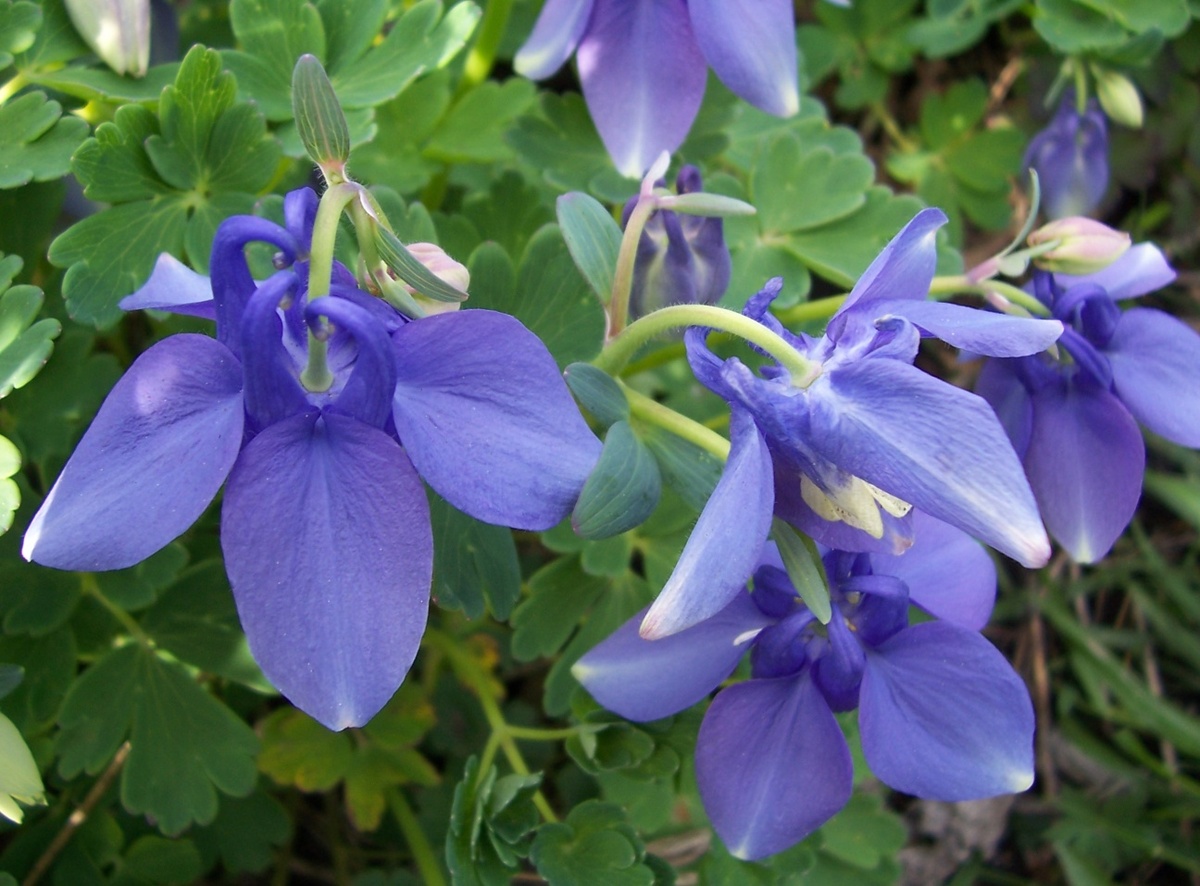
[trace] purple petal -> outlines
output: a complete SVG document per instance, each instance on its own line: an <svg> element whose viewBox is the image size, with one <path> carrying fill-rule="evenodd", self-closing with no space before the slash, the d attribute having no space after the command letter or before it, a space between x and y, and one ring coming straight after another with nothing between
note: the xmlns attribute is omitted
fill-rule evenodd
<svg viewBox="0 0 1200 886"><path fill-rule="evenodd" d="M393 335L399 373L392 412L400 438L422 477L447 501L479 520L524 529L545 530L569 514L599 456L601 444L583 420L551 355L537 338L511 316L485 310L467 310L411 321Z"/></svg>
<svg viewBox="0 0 1200 886"><path fill-rule="evenodd" d="M769 532L773 502L773 470L769 452L749 413L736 405L731 405L731 451L723 473L701 514L670 577L642 623L641 635L649 640L657 640L679 632L712 616L724 609L746 584L758 562L759 554Z"/></svg>
<svg viewBox="0 0 1200 886"><path fill-rule="evenodd" d="M1033 757L1034 715L1025 684L995 647L974 631L943 622L929 622L904 629L875 649L868 649L867 666L860 692L859 726L865 758L873 773L891 788L923 798L945 801L977 799L1029 789L1034 778Z"/></svg>
<svg viewBox="0 0 1200 886"><path fill-rule="evenodd" d="M1106 119L1094 100L1089 102L1083 116L1076 111L1074 90L1068 90L1064 95L1055 116L1050 125L1031 140L1024 159L1024 167L1037 169L1040 181L1043 208L1051 220L1088 214L1099 205L1108 184L1107 132Z"/></svg>
<svg viewBox="0 0 1200 886"><path fill-rule="evenodd" d="M308 409L308 399L296 376L296 367L282 339L283 324L276 308L285 296L293 295L300 281L290 269L278 272L257 288L247 301L243 314L240 339L245 383L245 407L248 417L249 430L253 433L275 422Z"/></svg>
<svg viewBox="0 0 1200 886"><path fill-rule="evenodd" d="M126 311L145 309L163 310L214 320L216 315L211 286L209 278L189 268L169 253L161 253L157 259L151 276L142 287L119 302L119 306Z"/></svg>
<svg viewBox="0 0 1200 886"><path fill-rule="evenodd" d="M249 443L231 474L222 511L221 541L239 615L253 653L268 679L294 704L332 730L363 725L386 703L402 682L416 654L426 622L432 570L432 542L427 502L420 481L400 446L385 433L344 415L298 415L267 428Z"/></svg>
<svg viewBox="0 0 1200 886"><path fill-rule="evenodd" d="M1135 418L1155 433L1181 445L1200 449L1200 335L1185 323L1161 311L1136 307L1124 312L1105 351L1112 367L1115 392Z"/></svg>
<svg viewBox="0 0 1200 886"><path fill-rule="evenodd" d="M871 304L878 323L892 314L905 318L920 328L923 334L930 335L958 348L986 356L1015 357L1031 355L1045 350L1062 336L1063 324L1057 320L1016 317L960 305L926 301L896 301L890 299Z"/></svg>
<svg viewBox="0 0 1200 886"><path fill-rule="evenodd" d="M595 4L590 24L578 47L577 60L584 98L602 139L618 170L630 177L640 176L663 151L674 152L685 138L700 107L706 83L707 66L693 35L685 0L601 0Z"/></svg>
<svg viewBox="0 0 1200 886"><path fill-rule="evenodd" d="M829 707L808 675L797 678L753 680L733 686L718 694L702 722L696 744L696 774L702 801L715 829L733 856L751 860L777 853L797 843L837 813L851 797L853 770L845 739Z"/></svg>
<svg viewBox="0 0 1200 886"><path fill-rule="evenodd" d="M348 380L331 407L333 411L352 416L365 423L376 427L383 428L391 411L397 376L391 342L383 327L379 325L369 311L344 298L322 297L309 302L306 308L306 317L310 325L319 324L319 317L326 317L341 332L347 333L353 338L356 351L356 358Z"/></svg>
<svg viewBox="0 0 1200 886"><path fill-rule="evenodd" d="M969 629L979 630L988 622L995 601L997 581L994 563L982 546L967 534L920 511L913 511L915 542L912 548L901 556L873 555L871 561L875 573L899 578L908 585L910 601L935 616Z"/></svg>
<svg viewBox="0 0 1200 886"><path fill-rule="evenodd" d="M920 211L884 248L860 278L838 313L846 310L853 305L879 299L898 300L925 300L936 268L936 232L948 219L940 209L929 208Z"/></svg>
<svg viewBox="0 0 1200 886"><path fill-rule="evenodd" d="M1118 300L1138 297L1161 288L1174 281L1177 275L1167 262L1162 252L1153 243L1141 243L1130 248L1116 261L1101 271L1085 276L1074 276L1063 274L1054 274L1054 281L1064 289L1082 283L1090 283L1100 286L1114 299Z"/></svg>
<svg viewBox="0 0 1200 886"><path fill-rule="evenodd" d="M1050 549L1029 485L1007 438L993 411L983 400L898 361L869 359L848 363L822 375L810 388L812 423L810 443L817 452L837 466L912 505L971 534L1028 566L1040 566L1048 560Z"/></svg>
<svg viewBox="0 0 1200 886"><path fill-rule="evenodd" d="M143 353L115 385L29 527L24 540L23 557L54 568L87 571L111 570L132 566L157 551L188 529L212 500L231 469L241 445L244 419L241 366L224 346L207 336L187 334L169 337Z"/></svg>
<svg viewBox="0 0 1200 886"><path fill-rule="evenodd" d="M1023 458L1032 429L1032 405L1027 391L1018 374L1017 360L994 359L985 361L976 382L975 393L987 401L997 415L1019 458Z"/></svg>
<svg viewBox="0 0 1200 886"><path fill-rule="evenodd" d="M1024 464L1050 534L1080 563L1093 563L1102 558L1131 521L1140 497L1145 461L1143 438L1133 417L1114 395L1098 387L1064 383L1044 387L1033 395L1032 433Z"/></svg>
<svg viewBox="0 0 1200 886"><path fill-rule="evenodd" d="M791 0L689 0L688 7L697 42L710 66L726 86L744 100L769 113L783 117L790 116L798 111L797 57Z"/></svg>
<svg viewBox="0 0 1200 886"><path fill-rule="evenodd" d="M547 0L541 11L530 36L518 51L513 65L519 74L534 80L547 78L560 68L576 49L590 19L595 0Z"/></svg>
<svg viewBox="0 0 1200 886"><path fill-rule="evenodd" d="M724 609L711 618L669 637L652 641L640 638L638 631L645 609L581 658L572 668L572 673L600 704L630 720L643 721L659 719L686 709L705 697L730 675L758 632L772 621L756 606L747 593L741 592Z"/></svg>

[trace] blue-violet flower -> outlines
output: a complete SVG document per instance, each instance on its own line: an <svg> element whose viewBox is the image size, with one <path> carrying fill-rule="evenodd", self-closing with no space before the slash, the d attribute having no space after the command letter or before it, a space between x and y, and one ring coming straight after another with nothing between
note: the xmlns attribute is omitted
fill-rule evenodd
<svg viewBox="0 0 1200 886"><path fill-rule="evenodd" d="M1077 562L1092 563L1104 557L1132 519L1141 494L1145 460L1144 442L1138 424L1177 444L1200 449L1200 336L1185 323L1151 307L1121 310L1116 301L1143 295L1170 283L1175 275L1160 251L1150 243L1136 245L1103 271L1080 277L1043 273L1034 278L1034 293L1068 327L1059 343L1059 359L1048 353L1012 359L989 360L982 369L976 389L996 410L1022 461L1049 532Z"/></svg>
<svg viewBox="0 0 1200 886"><path fill-rule="evenodd" d="M832 551L823 556L834 608L831 622L823 628L797 596L772 545L767 546L753 576L753 592L743 589L719 612L683 632L650 642L638 635L639 614L578 661L572 672L601 704L633 721L657 720L692 706L720 685L749 651L752 678L720 691L706 713L697 740L695 763L701 798L715 830L735 856L755 860L791 847L829 819L850 799L853 772L850 754L834 713L857 709L864 756L873 773L892 788L924 798L955 802L1026 790L1033 782L1033 710L1026 686L1001 654L978 633L990 614L995 594L995 571L988 554L964 533L921 514L919 542L903 556ZM910 602L941 620L908 625Z"/></svg>
<svg viewBox="0 0 1200 886"><path fill-rule="evenodd" d="M617 168L626 176L639 177L663 151L674 152L683 141L699 109L705 89L708 65L735 94L765 111L780 116L790 116L800 108L792 2L784 0L547 0L531 34L515 58L516 71L535 80L549 77L575 53L584 97L601 137Z"/></svg>
<svg viewBox="0 0 1200 886"><path fill-rule="evenodd" d="M860 279L820 338L788 332L767 309L782 285L776 279L747 303L744 313L776 332L814 366L814 378L793 378L784 367L770 363L756 372L736 358L721 360L706 346L707 329L690 329L684 334L689 361L698 380L730 402L731 448L727 465L671 576L642 627L647 639L669 635L720 611L747 581L774 516L785 519L819 542L837 550L900 553L913 542L910 509L916 507L971 534L1028 566L1045 564L1051 550L1027 481L999 422L985 401L913 367L921 336L933 336L976 353L1016 356L1041 352L1062 334L1061 322L1004 316L926 298L936 263L935 234L946 218L938 209L921 211L885 248Z"/></svg>
<svg viewBox="0 0 1200 886"><path fill-rule="evenodd" d="M1054 118L1046 128L1034 136L1025 152L1024 169L1035 169L1039 176L1043 208L1048 218L1055 219L1088 214L1098 206L1106 190L1109 178L1107 126L1105 115L1094 99L1089 99L1083 114L1078 112L1074 90L1068 89L1064 94Z"/></svg>
<svg viewBox="0 0 1200 886"><path fill-rule="evenodd" d="M111 392L27 530L24 557L60 569L93 571L127 568L165 546L194 523L225 483L220 540L237 607L251 650L266 676L296 705L333 730L363 724L383 706L401 683L417 651L426 621L432 569L432 537L423 479L453 505L484 521L530 529L547 529L569 513L601 448L580 416L549 353L538 339L510 315L471 309L412 321L356 287L347 269L335 264L330 297L307 299L307 260L317 197L307 189L285 198L286 228L249 215L223 221L213 242L211 283L173 261L161 261L150 281L126 306L150 305L216 315L216 339L196 334L173 335L142 353ZM300 384L311 331L326 342L333 385L317 394ZM250 276L243 247L256 240L276 246L278 271L258 286Z"/></svg>

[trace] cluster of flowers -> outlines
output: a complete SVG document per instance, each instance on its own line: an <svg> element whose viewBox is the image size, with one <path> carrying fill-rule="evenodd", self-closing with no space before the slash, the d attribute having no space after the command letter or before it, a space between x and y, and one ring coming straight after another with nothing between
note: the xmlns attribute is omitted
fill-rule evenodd
<svg viewBox="0 0 1200 886"><path fill-rule="evenodd" d="M292 702L332 730L365 724L397 690L416 654L427 618L433 548L424 481L454 506L486 522L528 529L549 529L571 511L601 446L579 414L553 359L540 341L510 315L471 309L411 320L357 287L348 269L335 264L330 296L308 299L308 260L317 199L307 188L287 195L284 227L254 216L232 217L219 227L211 254L211 282L164 255L149 283L122 306L164 308L216 318L216 338L194 334L171 335L142 354L113 389L30 525L22 548L25 558L60 569L95 571L127 568L162 548L193 524L225 484L220 530L226 568L250 648L266 675ZM300 384L310 345L310 334L327 347L332 384L317 393ZM254 241L274 245L280 270L260 284L252 279L243 248Z"/></svg>

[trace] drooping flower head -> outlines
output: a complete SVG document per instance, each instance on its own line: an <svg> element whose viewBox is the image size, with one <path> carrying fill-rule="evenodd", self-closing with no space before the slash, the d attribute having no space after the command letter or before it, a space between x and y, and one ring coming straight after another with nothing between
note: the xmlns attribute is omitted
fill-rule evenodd
<svg viewBox="0 0 1200 886"><path fill-rule="evenodd" d="M689 329L685 336L689 361L698 380L728 401L731 409L731 450L728 463L671 577L642 626L647 637L665 637L721 610L747 580L774 514L822 543L839 550L900 553L913 542L910 510L915 507L965 531L1027 565L1041 565L1049 557L1049 544L1021 466L992 411L982 399L922 372L912 365L922 336L930 335L976 353L1015 355L1044 351L1062 332L1061 322L1003 316L962 306L925 300L936 262L935 232L946 219L938 209L923 210L893 239L863 275L820 338L789 333L767 310L782 286L777 279L747 303L744 313L781 335L812 367L809 378L796 378L783 366L769 363L756 372L737 358L721 359L706 346L707 329Z"/></svg>
<svg viewBox="0 0 1200 886"><path fill-rule="evenodd" d="M663 151L674 152L684 140L699 109L704 93L708 66L737 95L766 112L788 117L799 109L794 27L791 0L547 0L531 34L514 59L517 72L536 80L549 77L575 53L584 97L603 142L618 169L627 176L639 177Z"/></svg>
<svg viewBox="0 0 1200 886"><path fill-rule="evenodd" d="M668 305L681 304L715 304L726 291L732 272L731 257L724 238L723 218L717 217L679 214L667 209L656 210L647 222L638 244L630 304L630 316L636 318ZM686 164L675 179L678 194L698 193L702 191L702 181L698 168ZM622 226L626 225L638 199L633 197L624 208Z"/></svg>
<svg viewBox="0 0 1200 886"><path fill-rule="evenodd" d="M1049 125L1031 140L1024 158L1024 168L1036 170L1040 181L1043 209L1048 217L1055 219L1088 214L1098 206L1106 190L1109 178L1107 124L1104 114L1095 99L1089 99L1083 114L1078 111L1074 90L1068 89L1063 95L1056 113Z"/></svg>
<svg viewBox="0 0 1200 886"><path fill-rule="evenodd" d="M1182 322L1155 308L1133 308L1122 311L1116 302L1149 293L1171 282L1175 275L1160 251L1151 244L1138 244L1101 272L1085 276L1038 274L1033 292L1066 326L1057 357L1049 352L1015 359L989 360L980 374L977 390L995 409L1020 456L1049 531L1077 562L1090 563L1102 559L1131 521L1141 493L1145 461L1144 443L1138 424L1182 446L1200 447L1200 335Z"/></svg>
<svg viewBox="0 0 1200 886"><path fill-rule="evenodd" d="M365 723L388 701L412 664L425 626L432 569L432 538L423 480L455 506L484 521L531 529L547 529L568 514L601 447L578 413L547 349L512 316L470 309L412 321L356 286L347 269L335 265L330 296L307 299L307 260L317 197L306 189L285 198L285 227L251 216L230 218L216 232L209 283L176 262L165 261L131 302L216 315L217 338L193 334L171 336L142 353L112 391L28 528L23 556L55 568L92 571L130 567L169 543L196 520L225 483L220 539L237 607L252 651L267 677L296 705L333 730ZM301 384L311 334L326 345L332 382L320 392ZM243 247L256 240L276 246L278 271L260 285L251 278Z"/></svg>
<svg viewBox="0 0 1200 886"><path fill-rule="evenodd" d="M789 848L828 820L850 799L853 775L850 754L834 713L857 709L864 756L873 773L892 788L928 799L958 801L1026 790L1033 780L1033 710L1025 685L1000 653L978 633L990 614L995 594L995 570L985 550L961 532L920 514L918 544L902 556L831 551L823 557L834 613L826 627L800 601L772 547L762 552L749 594L744 587L724 609L681 633L651 642L638 635L640 614L579 660L572 672L602 705L629 719L643 721L665 717L693 705L718 687L749 652L752 678L720 691L706 713L696 743L696 772L702 800L716 831L735 856L754 860ZM941 620L908 625L910 602Z"/></svg>

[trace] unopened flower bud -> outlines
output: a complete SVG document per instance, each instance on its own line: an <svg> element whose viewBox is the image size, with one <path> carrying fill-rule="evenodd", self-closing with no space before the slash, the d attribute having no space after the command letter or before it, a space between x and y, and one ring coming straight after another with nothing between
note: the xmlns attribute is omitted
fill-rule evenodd
<svg viewBox="0 0 1200 886"><path fill-rule="evenodd" d="M731 277L731 258L724 238L722 218L680 214L664 209L654 213L647 222L638 245L630 305L631 316L637 318L669 304L715 304L724 293ZM676 182L677 192L682 195L701 192L701 176L694 166L686 166L681 169ZM632 200L625 208L623 224L627 221L634 205Z"/></svg>
<svg viewBox="0 0 1200 886"><path fill-rule="evenodd" d="M468 290L470 275L466 266L448 256L446 252L438 245L426 242L407 243L407 250L436 276L445 282L464 292ZM456 311L462 303L435 300L423 296L405 283L404 287L429 315Z"/></svg>
<svg viewBox="0 0 1200 886"><path fill-rule="evenodd" d="M1034 258L1034 265L1045 270L1074 275L1092 274L1103 269L1120 257L1131 246L1131 238L1127 233L1115 230L1097 221L1082 217L1072 217L1051 222L1032 232L1027 241L1031 248L1057 241L1058 245Z"/></svg>
<svg viewBox="0 0 1200 886"><path fill-rule="evenodd" d="M66 9L79 34L94 52L117 73L141 77L146 73L149 64L150 42L150 0L65 0Z"/></svg>
<svg viewBox="0 0 1200 886"><path fill-rule="evenodd" d="M1098 206L1107 187L1109 177L1107 125L1105 116L1094 100L1088 101L1082 114L1078 111L1074 92L1068 88L1051 123L1031 140L1024 159L1024 169L1036 169L1041 185L1043 210L1048 217L1055 219L1086 214Z"/></svg>

